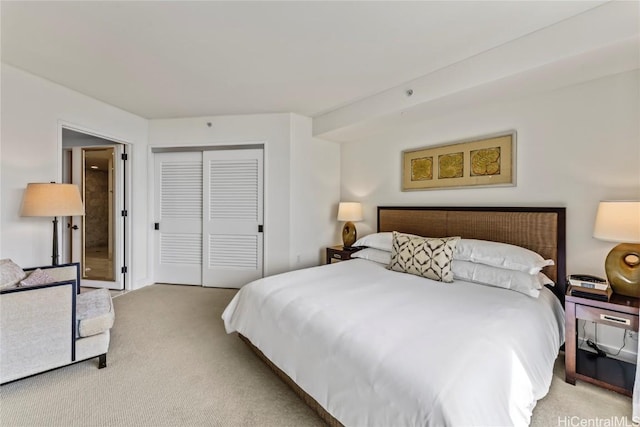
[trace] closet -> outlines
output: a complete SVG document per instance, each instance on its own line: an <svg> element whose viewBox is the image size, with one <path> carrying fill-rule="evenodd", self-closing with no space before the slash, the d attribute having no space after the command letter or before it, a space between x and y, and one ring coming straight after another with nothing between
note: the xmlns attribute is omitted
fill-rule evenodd
<svg viewBox="0 0 640 427"><path fill-rule="evenodd" d="M175 152L154 152L154 270L156 282L217 287L238 287L263 276L263 228L264 156L262 148L238 148Z"/></svg>

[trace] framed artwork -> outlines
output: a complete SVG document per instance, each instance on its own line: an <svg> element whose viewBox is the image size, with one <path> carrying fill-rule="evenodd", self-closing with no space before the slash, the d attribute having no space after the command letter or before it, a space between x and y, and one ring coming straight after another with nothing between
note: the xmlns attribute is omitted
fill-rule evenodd
<svg viewBox="0 0 640 427"><path fill-rule="evenodd" d="M511 131L503 133L496 134L419 149L403 151L402 182L402 191L450 188L498 186L514 186L516 182L515 164L516 156L516 131Z"/></svg>

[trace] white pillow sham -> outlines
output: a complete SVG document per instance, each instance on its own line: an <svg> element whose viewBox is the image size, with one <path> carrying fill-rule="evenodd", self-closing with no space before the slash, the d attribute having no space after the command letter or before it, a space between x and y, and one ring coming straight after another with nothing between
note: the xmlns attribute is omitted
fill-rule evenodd
<svg viewBox="0 0 640 427"><path fill-rule="evenodd" d="M554 264L553 260L546 260L538 254L530 250L514 245L490 241L471 239L461 239L457 245L454 255L455 260L469 261L510 270L520 271L530 274L535 274L540 272L542 268Z"/></svg>
<svg viewBox="0 0 640 427"><path fill-rule="evenodd" d="M530 274L535 274L539 272L545 267L554 264L553 260L546 260L538 254L525 248L510 244L474 239L460 239L457 244L453 259L478 263L510 270L521 271ZM367 235L357 240L354 245L372 248L392 252L392 232L381 232Z"/></svg>
<svg viewBox="0 0 640 427"><path fill-rule="evenodd" d="M452 268L454 279L468 281L484 285L508 289L536 298L539 296L540 290L545 284L555 284L547 276L542 273L530 274L519 271L500 268L472 262L468 261L454 260Z"/></svg>
<svg viewBox="0 0 640 427"><path fill-rule="evenodd" d="M351 258L359 258L368 260L372 261L388 266L391 260L391 252L374 248L366 248L356 252L351 255Z"/></svg>
<svg viewBox="0 0 640 427"><path fill-rule="evenodd" d="M384 251L391 252L392 248L392 232L378 232L380 233L375 233L362 237L355 242L353 246L360 247L364 247L373 248Z"/></svg>

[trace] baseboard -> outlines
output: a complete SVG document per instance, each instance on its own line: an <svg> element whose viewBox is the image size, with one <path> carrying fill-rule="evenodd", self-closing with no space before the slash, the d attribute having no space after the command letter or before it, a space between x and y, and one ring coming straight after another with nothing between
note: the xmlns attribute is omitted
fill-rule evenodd
<svg viewBox="0 0 640 427"><path fill-rule="evenodd" d="M137 290L154 284L154 282L147 278L142 279L138 280L134 283L134 284L133 288L129 290Z"/></svg>

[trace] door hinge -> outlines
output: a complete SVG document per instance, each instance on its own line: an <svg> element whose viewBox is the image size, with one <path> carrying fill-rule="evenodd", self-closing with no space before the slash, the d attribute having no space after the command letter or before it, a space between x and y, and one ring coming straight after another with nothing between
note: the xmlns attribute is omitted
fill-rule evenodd
<svg viewBox="0 0 640 427"><path fill-rule="evenodd" d="M127 274L128 270L127 266L123 266L122 268L121 266L121 273L125 274L126 272Z"/></svg>
<svg viewBox="0 0 640 427"><path fill-rule="evenodd" d="M121 212L121 216L126 217L128 216L128 211L126 210L122 210Z"/></svg>
<svg viewBox="0 0 640 427"><path fill-rule="evenodd" d="M262 225L258 225L258 232L260 233L264 232L264 226Z"/></svg>
<svg viewBox="0 0 640 427"><path fill-rule="evenodd" d="M127 159L128 161L128 154L126 153L122 153L121 155L121 159L126 161Z"/></svg>

